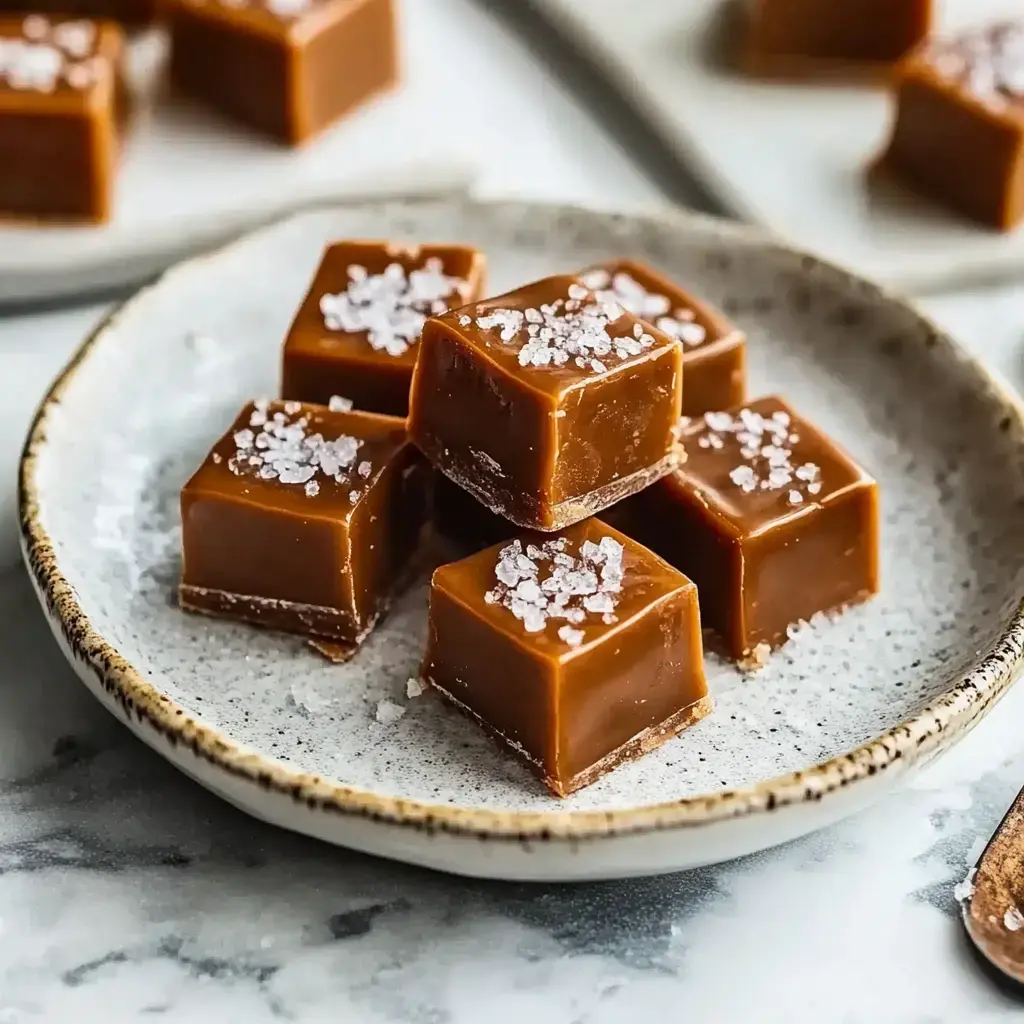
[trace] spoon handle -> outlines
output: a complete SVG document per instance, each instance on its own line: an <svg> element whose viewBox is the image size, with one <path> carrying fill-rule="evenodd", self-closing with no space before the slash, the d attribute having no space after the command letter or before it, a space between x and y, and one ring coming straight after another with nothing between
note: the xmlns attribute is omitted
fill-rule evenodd
<svg viewBox="0 0 1024 1024"><path fill-rule="evenodd" d="M1015 981L1024 984L1024 791L1023 789L980 858L973 876L973 893L963 906L964 922L972 941L991 964Z"/></svg>

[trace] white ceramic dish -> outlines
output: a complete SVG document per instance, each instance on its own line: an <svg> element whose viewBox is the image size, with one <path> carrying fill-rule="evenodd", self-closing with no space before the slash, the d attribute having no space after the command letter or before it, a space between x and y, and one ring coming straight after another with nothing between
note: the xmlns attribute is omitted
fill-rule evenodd
<svg viewBox="0 0 1024 1024"><path fill-rule="evenodd" d="M20 474L25 558L55 633L85 684L143 739L193 778L256 816L336 843L453 872L518 879L600 878L674 870L745 854L813 830L863 806L911 769L952 744L1007 688L1022 658L1024 557L1019 528L1024 501L1024 415L1017 401L949 339L905 304L844 272L775 244L758 232L671 211L618 215L547 205L446 200L397 203L306 213L179 267L126 303L92 337L53 388L32 428ZM753 389L781 389L861 458L883 485L883 593L877 600L795 641L754 679L719 664L710 667L716 714L665 747L561 803L461 717L425 696L405 701L405 681L418 665L425 607L422 591L411 594L351 664L331 667L298 642L182 614L176 607L179 487L246 398L275 388L279 341L326 240L344 236L463 240L488 252L494 289L615 255L643 257L723 306L749 330ZM377 725L374 707L384 697L408 705L397 726Z"/></svg>
<svg viewBox="0 0 1024 1024"><path fill-rule="evenodd" d="M141 283L185 256L221 243L306 204L415 191L465 190L474 179L475 157L452 136L449 103L458 80L432 57L445 38L447 18L418 0L403 4L404 88L379 98L297 152L278 146L197 105L165 96L160 86L167 45L162 32L148 32L132 42L130 71L145 107L129 136L118 177L114 216L108 225L57 227L0 225L0 303L58 298Z"/></svg>
<svg viewBox="0 0 1024 1024"><path fill-rule="evenodd" d="M843 86L762 83L737 74L721 60L721 21L736 0L689 0L681 4L657 0L532 0L535 6L560 25L635 104L640 113L730 212L862 274L909 291L921 292L1017 276L1024 271L1024 230L1005 237L967 222L892 185L866 189L864 170L884 146L890 120L890 100L884 90ZM1006 14L1020 15L1019 0L939 0L939 30L950 31Z"/></svg>

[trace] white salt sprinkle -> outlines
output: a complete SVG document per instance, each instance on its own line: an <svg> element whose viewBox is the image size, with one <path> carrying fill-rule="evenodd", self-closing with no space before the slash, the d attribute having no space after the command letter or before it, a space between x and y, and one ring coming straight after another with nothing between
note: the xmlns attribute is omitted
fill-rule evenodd
<svg viewBox="0 0 1024 1024"><path fill-rule="evenodd" d="M791 416L781 410L766 416L744 407L736 415L726 412L709 412L704 415L703 431L697 438L698 448L722 450L728 445L737 449L741 462L728 472L732 483L746 493L761 491L786 491L786 500L791 507L803 504L808 495L817 495L822 488L820 467L811 461L795 465L792 460L793 447L800 438L791 429Z"/></svg>
<svg viewBox="0 0 1024 1024"><path fill-rule="evenodd" d="M402 706L390 700L385 699L378 702L375 714L376 721L383 725L392 725L402 718L405 713L406 709Z"/></svg>
<svg viewBox="0 0 1024 1024"><path fill-rule="evenodd" d="M320 478L342 483L349 481L362 441L344 434L328 441L321 433L309 433L310 416L301 415L301 403L283 403L279 410L271 411L271 403L260 399L254 404L248 426L233 432L235 452L229 459L228 467L235 475L277 481L283 484L303 485L306 496L313 497L320 493Z"/></svg>
<svg viewBox="0 0 1024 1024"><path fill-rule="evenodd" d="M407 272L400 263L392 263L380 274L371 274L361 265L350 265L347 269L349 281L345 291L321 296L319 304L326 328L349 333L365 333L371 348L393 357L402 356L418 340L427 316L444 313L453 295L465 295L468 286L465 280L444 275L442 261L436 257L426 259L423 267Z"/></svg>
<svg viewBox="0 0 1024 1024"><path fill-rule="evenodd" d="M604 622L615 608L623 577L623 545L606 535L597 544L585 540L579 547L578 558L568 553L566 538L560 538L524 548L519 539L501 549L495 568L496 586L483 596L487 604L501 604L520 620L528 633L544 632L548 621L563 620L569 624L559 628L557 636L569 646L576 647L584 642L584 631L572 627L585 623L590 614L601 614Z"/></svg>
<svg viewBox="0 0 1024 1024"><path fill-rule="evenodd" d="M52 24L42 15L29 15L23 20L21 38L0 38L0 84L19 91L53 92L62 82L76 90L86 89L95 81L99 68L94 54L97 36L96 23L85 19Z"/></svg>
<svg viewBox="0 0 1024 1024"><path fill-rule="evenodd" d="M931 44L928 54L928 60L939 75L960 85L977 98L995 108L1005 107L1007 103L1024 98L1024 22L1008 21L971 31L956 38Z"/></svg>
<svg viewBox="0 0 1024 1024"><path fill-rule="evenodd" d="M955 900L959 902L965 902L973 897L975 890L974 880L977 872L976 867L971 867L966 877L954 886L953 895Z"/></svg>
<svg viewBox="0 0 1024 1024"><path fill-rule="evenodd" d="M265 6L268 11L277 17L284 19L297 17L312 7L312 0L264 0Z"/></svg>
<svg viewBox="0 0 1024 1024"><path fill-rule="evenodd" d="M582 644L585 635L582 630L575 629L567 625L559 628L557 636L571 647L578 647Z"/></svg>
<svg viewBox="0 0 1024 1024"><path fill-rule="evenodd" d="M335 395L330 397L328 404L329 411L334 412L350 412L353 408L353 400L344 397Z"/></svg>
<svg viewBox="0 0 1024 1024"><path fill-rule="evenodd" d="M595 292L598 299L603 302L616 303L634 315L653 324L664 333L680 341L687 347L697 347L707 340L706 330L696 322L696 315L693 310L682 307L672 310L669 297L649 291L628 273L619 272L612 275L606 268L595 268L580 276L585 286Z"/></svg>
<svg viewBox="0 0 1024 1024"><path fill-rule="evenodd" d="M497 330L503 344L521 344L518 354L519 365L537 367L564 367L571 362L577 367L595 373L606 373L608 360L614 358L621 361L638 356L654 345L655 339L637 323L631 335L613 337L608 328L624 315L624 307L612 301L603 301L580 285L569 285L568 297L523 310L498 308L476 318L476 325L483 330Z"/></svg>
<svg viewBox="0 0 1024 1024"><path fill-rule="evenodd" d="M97 32L96 26L92 21L78 20L58 23L53 26L50 38L55 46L64 51L68 56L80 59L88 56L94 51Z"/></svg>

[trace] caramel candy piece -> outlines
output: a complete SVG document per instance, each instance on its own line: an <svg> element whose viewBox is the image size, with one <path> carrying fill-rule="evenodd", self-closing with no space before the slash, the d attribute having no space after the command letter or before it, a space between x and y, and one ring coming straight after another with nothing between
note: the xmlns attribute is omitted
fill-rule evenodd
<svg viewBox="0 0 1024 1024"><path fill-rule="evenodd" d="M424 680L527 761L554 793L562 797L592 783L619 764L648 752L711 711L704 674L698 602L694 584L653 554L598 520L590 519L556 535L531 535L437 569L432 578L428 642L423 667Z"/></svg>
<svg viewBox="0 0 1024 1024"><path fill-rule="evenodd" d="M418 353L418 342L426 317L480 298L486 269L483 255L472 247L456 245L403 246L381 241L338 242L327 249L284 343L282 393L285 398L328 404L333 395L351 399L356 408L402 416L407 415L412 374Z"/></svg>
<svg viewBox="0 0 1024 1024"><path fill-rule="evenodd" d="M588 268L580 274L581 282L603 300L617 302L629 312L682 342L683 348L684 386L682 409L684 416L695 416L707 411L732 407L746 398L746 339L744 334L715 309L692 296L644 264L620 259Z"/></svg>
<svg viewBox="0 0 1024 1024"><path fill-rule="evenodd" d="M602 303L571 275L542 280L517 290L426 321L411 390L409 436L441 471L496 513L527 529L554 531L581 520L647 486L675 467L683 456L676 435L682 395L682 344L612 304Z"/></svg>
<svg viewBox="0 0 1024 1024"><path fill-rule="evenodd" d="M123 102L121 74L123 34L116 24L86 20L50 20L37 14L0 20L0 215L42 220L105 222L111 215Z"/></svg>
<svg viewBox="0 0 1024 1024"><path fill-rule="evenodd" d="M935 0L749 0L742 63L751 74L770 76L797 76L860 69L883 69L897 62L929 35L935 16Z"/></svg>
<svg viewBox="0 0 1024 1024"><path fill-rule="evenodd" d="M394 0L168 0L167 12L171 34L171 78L181 90L258 131L289 145L300 145L376 95L395 86L399 75Z"/></svg>
<svg viewBox="0 0 1024 1024"><path fill-rule="evenodd" d="M359 412L337 413L318 406L276 401L249 404L182 490L183 563L180 599L183 608L292 633L359 644L368 634L407 575L428 513L430 470L406 438L403 420Z"/></svg>
<svg viewBox="0 0 1024 1024"><path fill-rule="evenodd" d="M1003 23L945 42L925 45L899 68L896 83L896 117L891 139L881 164L917 191L978 222L1004 231L1015 227L1024 216L1024 21Z"/></svg>
<svg viewBox="0 0 1024 1024"><path fill-rule="evenodd" d="M620 526L690 577L698 586L703 624L719 634L732 658L745 661L786 640L788 626L866 599L878 591L878 485L850 457L779 398L770 396L729 412L710 413L683 430L688 459L680 470L630 502Z"/></svg>

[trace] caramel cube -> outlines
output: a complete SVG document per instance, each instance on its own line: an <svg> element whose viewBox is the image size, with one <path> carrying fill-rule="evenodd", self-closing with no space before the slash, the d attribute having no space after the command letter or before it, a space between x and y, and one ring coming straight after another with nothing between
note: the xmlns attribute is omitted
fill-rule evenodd
<svg viewBox="0 0 1024 1024"><path fill-rule="evenodd" d="M935 17L935 0L750 0L744 41L743 64L753 74L791 76L826 74L845 69L883 69L897 62L928 36Z"/></svg>
<svg viewBox="0 0 1024 1024"><path fill-rule="evenodd" d="M617 260L587 268L580 275L582 283L605 301L617 302L629 312L680 341L683 346L684 385L682 407L684 416L696 416L708 411L732 407L746 398L746 339L744 334L718 311L688 293L644 264L626 260Z"/></svg>
<svg viewBox="0 0 1024 1024"><path fill-rule="evenodd" d="M526 761L556 795L563 796L590 784L622 762L640 757L704 716L712 709L704 676L698 599L692 583L656 556L598 520L589 519L557 535L532 535L496 546L435 571L431 587L428 643L423 668L425 681Z"/></svg>
<svg viewBox="0 0 1024 1024"><path fill-rule="evenodd" d="M167 0L167 14L171 36L171 79L182 92L210 105L221 113L285 144L300 145L376 95L395 86L399 72L394 0Z"/></svg>
<svg viewBox="0 0 1024 1024"><path fill-rule="evenodd" d="M180 600L183 608L297 634L359 644L369 633L408 574L428 514L430 469L407 440L402 419L357 412L342 413L311 405L281 401L249 404L182 490L183 561Z"/></svg>
<svg viewBox="0 0 1024 1024"><path fill-rule="evenodd" d="M23 17L0 19L0 215L37 220L105 222L111 215L123 106L122 78L123 34L113 23L84 20L51 20L34 14Z"/></svg>
<svg viewBox="0 0 1024 1024"><path fill-rule="evenodd" d="M554 531L586 518L670 472L683 456L677 438L683 380L681 343L611 303L600 301L573 276L559 276L429 319L423 331L410 400L409 436L441 471L496 513L527 529Z"/></svg>
<svg viewBox="0 0 1024 1024"><path fill-rule="evenodd" d="M947 41L924 46L901 66L896 77L896 115L890 143L881 163L911 188L984 225L1006 231L1016 226L1024 216L1024 80L1019 72L1024 65L1024 21L1003 23Z"/></svg>
<svg viewBox="0 0 1024 1024"><path fill-rule="evenodd" d="M702 622L717 633L735 660L755 659L786 640L788 628L821 612L830 612L864 600L878 591L878 485L849 456L778 397L768 397L728 412L708 413L682 431L688 457L681 469L620 509L617 525L689 576L699 588Z"/></svg>
<svg viewBox="0 0 1024 1024"><path fill-rule="evenodd" d="M327 249L285 340L281 390L284 398L327 404L334 395L351 400L356 408L406 417L412 374L418 353L418 340L427 317L480 298L485 272L483 255L473 247L454 245L401 246L385 242L353 242L338 242Z"/></svg>

